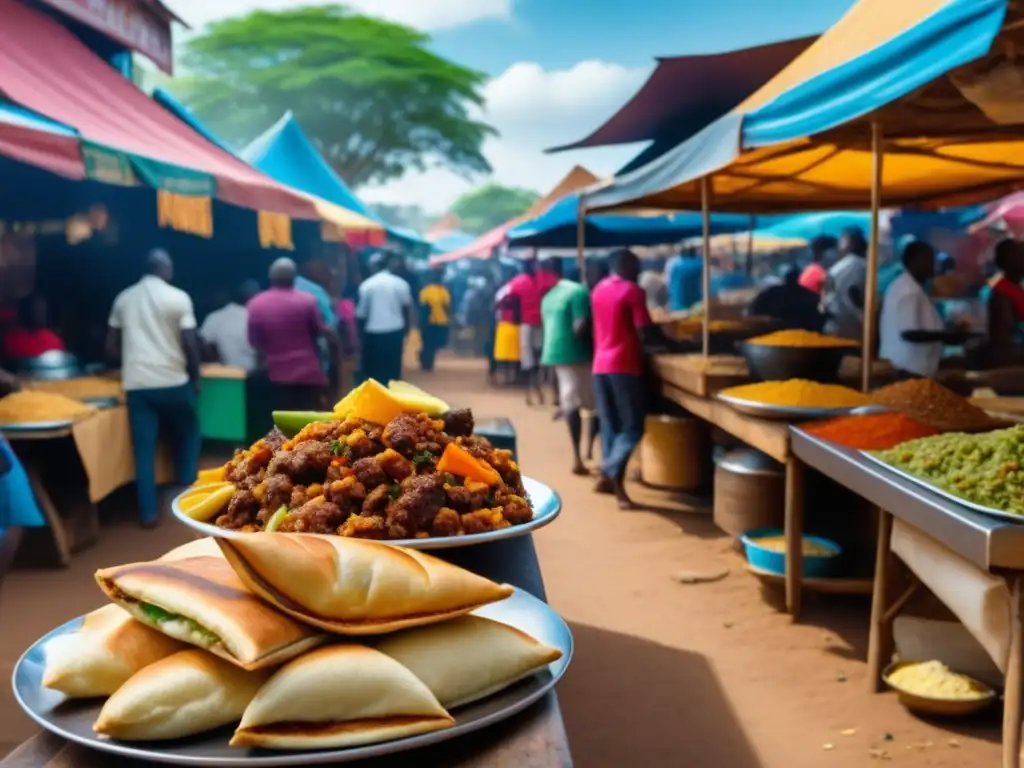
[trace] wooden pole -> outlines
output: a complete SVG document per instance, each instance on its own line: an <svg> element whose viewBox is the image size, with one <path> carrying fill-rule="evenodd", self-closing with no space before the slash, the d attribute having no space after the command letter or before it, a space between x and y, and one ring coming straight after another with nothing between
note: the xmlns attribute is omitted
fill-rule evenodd
<svg viewBox="0 0 1024 768"><path fill-rule="evenodd" d="M580 283L586 287L587 281L586 266L584 254L585 240L585 228L586 208L581 196L578 207L577 224L577 260L580 276Z"/></svg>
<svg viewBox="0 0 1024 768"><path fill-rule="evenodd" d="M702 353L705 358L709 357L710 345L710 316L711 312L710 279L711 239L710 216L710 190L711 176L704 176L701 180L701 192L703 243L702 297L704 306L702 329Z"/></svg>
<svg viewBox="0 0 1024 768"><path fill-rule="evenodd" d="M879 220L882 192L883 161L884 157L881 126L875 121L872 125L872 146L873 162L871 196L871 215L869 248L867 257L862 348L862 388L866 393L870 387L874 340L876 335L879 250Z"/></svg>
<svg viewBox="0 0 1024 768"><path fill-rule="evenodd" d="M756 215L750 215L750 228L748 232L747 242L746 263L746 273L748 277L752 275L754 256L754 234L756 226Z"/></svg>

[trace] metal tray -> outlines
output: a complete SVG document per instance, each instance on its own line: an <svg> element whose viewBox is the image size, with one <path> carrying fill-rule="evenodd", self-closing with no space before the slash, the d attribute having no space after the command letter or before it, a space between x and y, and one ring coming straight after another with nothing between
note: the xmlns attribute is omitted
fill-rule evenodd
<svg viewBox="0 0 1024 768"><path fill-rule="evenodd" d="M99 396L93 397L83 398L82 402L101 410L117 406L120 402L118 398L113 396Z"/></svg>
<svg viewBox="0 0 1024 768"><path fill-rule="evenodd" d="M41 681L45 664L45 644L53 638L76 630L81 626L82 617L67 623L39 639L17 662L12 677L14 696L27 715L43 728L63 738L96 750L160 763L191 766L257 767L337 764L406 751L457 738L511 717L525 709L550 691L565 672L573 652L573 642L570 630L562 618L547 604L518 589L509 599L479 609L476 614L510 625L563 652L562 658L528 678L490 697L451 711L457 722L453 727L423 735L356 748L289 752L232 748L228 744L232 731L230 727L174 742L132 743L101 739L93 733L92 727L102 707L103 700L66 701L60 693L42 687Z"/></svg>
<svg viewBox="0 0 1024 768"><path fill-rule="evenodd" d="M64 419L60 420L6 424L0 424L0 431L5 432L27 432L46 431L64 429L71 427L74 423L74 419Z"/></svg>
<svg viewBox="0 0 1024 768"><path fill-rule="evenodd" d="M1009 521L1018 524L1024 524L1024 515L1019 515L988 507L972 502L945 490L924 479L915 476L901 469L894 467L868 452L860 452L869 460L906 480L962 506L986 515Z"/></svg>
<svg viewBox="0 0 1024 768"><path fill-rule="evenodd" d="M722 402L745 414L767 419L790 420L810 420L854 414L861 414L882 412L886 408L879 406L865 406L833 408L784 406L767 404L738 398L721 393L717 393L716 398Z"/></svg>
<svg viewBox="0 0 1024 768"><path fill-rule="evenodd" d="M525 476L523 480L534 514L533 519L526 523L484 533L459 536L390 540L380 542L387 544L420 550L437 550L470 546L523 536L549 524L558 516L561 510L561 498L551 487ZM180 496L172 500L172 512L179 521L202 535L223 538L231 538L239 536L256 535L224 529L212 524L195 520L182 512L178 503Z"/></svg>

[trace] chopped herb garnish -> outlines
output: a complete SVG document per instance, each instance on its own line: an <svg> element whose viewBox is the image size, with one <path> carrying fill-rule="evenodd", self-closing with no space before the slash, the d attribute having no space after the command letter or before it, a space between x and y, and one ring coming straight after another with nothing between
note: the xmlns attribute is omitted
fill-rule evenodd
<svg viewBox="0 0 1024 768"><path fill-rule="evenodd" d="M413 463L418 466L421 466L432 463L434 458L433 454L428 451L424 451L415 455L413 459Z"/></svg>
<svg viewBox="0 0 1024 768"><path fill-rule="evenodd" d="M401 494L401 490L400 486L396 484L392 484L389 491L389 497L393 500L397 499Z"/></svg>
<svg viewBox="0 0 1024 768"><path fill-rule="evenodd" d="M492 506L496 503L495 498L495 492L492 488L488 494L487 498L487 502L486 502L488 506Z"/></svg>
<svg viewBox="0 0 1024 768"><path fill-rule="evenodd" d="M347 458L351 458L351 448L345 443L339 440L333 440L330 445L331 450L335 455Z"/></svg>
<svg viewBox="0 0 1024 768"><path fill-rule="evenodd" d="M455 476L450 473L444 473L444 479L446 483L450 484L454 484L456 481Z"/></svg>

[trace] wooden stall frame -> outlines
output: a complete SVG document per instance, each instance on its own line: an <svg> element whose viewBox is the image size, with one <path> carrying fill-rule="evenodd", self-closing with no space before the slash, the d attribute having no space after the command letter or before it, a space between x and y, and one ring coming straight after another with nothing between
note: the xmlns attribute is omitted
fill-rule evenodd
<svg viewBox="0 0 1024 768"><path fill-rule="evenodd" d="M867 256L861 362L862 391L867 392L870 388L872 359L877 319L876 315L879 253L879 217L880 213L884 154L882 143L882 130L878 122L872 122L871 129L872 165L871 210L869 245Z"/></svg>

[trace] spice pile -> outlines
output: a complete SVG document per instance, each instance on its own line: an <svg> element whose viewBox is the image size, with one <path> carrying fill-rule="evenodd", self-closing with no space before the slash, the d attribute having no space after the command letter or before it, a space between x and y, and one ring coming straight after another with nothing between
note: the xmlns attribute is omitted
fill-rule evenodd
<svg viewBox="0 0 1024 768"><path fill-rule="evenodd" d="M7 395L0 400L0 424L20 424L40 422L73 420L95 412L95 408L59 394L24 390Z"/></svg>
<svg viewBox="0 0 1024 768"><path fill-rule="evenodd" d="M854 348L860 346L858 342L815 332L803 330L782 330L749 339L747 343L765 346L819 348Z"/></svg>
<svg viewBox="0 0 1024 768"><path fill-rule="evenodd" d="M872 404L871 396L841 385L826 384L802 379L791 379L786 381L762 382L734 387L722 390L720 394L742 400L771 405L810 408L853 408Z"/></svg>
<svg viewBox="0 0 1024 768"><path fill-rule="evenodd" d="M939 434L938 430L920 423L903 413L894 412L874 414L851 415L804 427L805 431L815 436L846 447L858 450L883 450L895 447L907 441Z"/></svg>
<svg viewBox="0 0 1024 768"><path fill-rule="evenodd" d="M949 493L979 505L1018 515L1024 515L1024 424L1012 428L980 434L952 433L909 441L891 449L878 452L877 457L888 464L925 481Z"/></svg>
<svg viewBox="0 0 1024 768"><path fill-rule="evenodd" d="M981 409L973 405L966 399L930 379L910 379L877 390L873 395L875 403L911 416L917 421L941 431L983 431L1006 425L997 421Z"/></svg>

